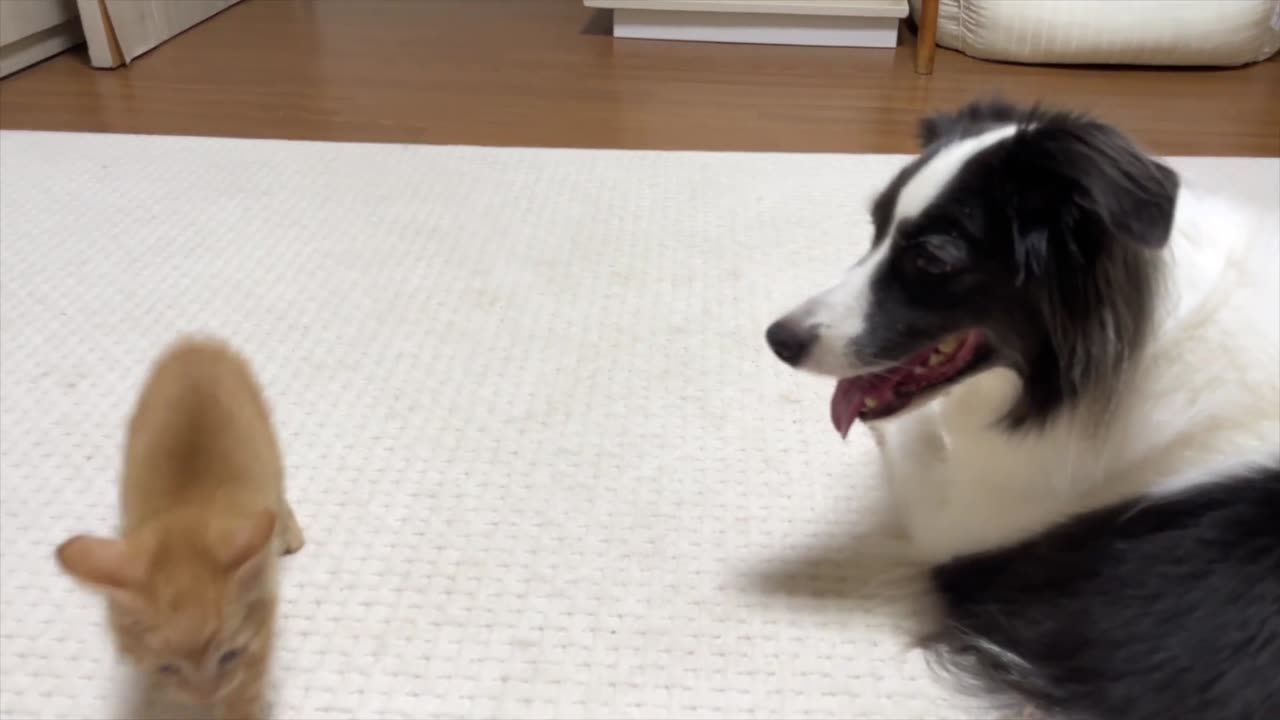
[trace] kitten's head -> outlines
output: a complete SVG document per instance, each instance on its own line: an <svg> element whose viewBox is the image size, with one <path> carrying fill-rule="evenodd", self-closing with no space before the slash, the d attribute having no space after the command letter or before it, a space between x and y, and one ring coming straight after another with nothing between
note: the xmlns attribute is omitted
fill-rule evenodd
<svg viewBox="0 0 1280 720"><path fill-rule="evenodd" d="M58 547L57 558L64 570L108 598L112 627L119 649L161 685L198 704L219 701L241 681L247 664L269 652L269 629L273 621L275 604L273 535L276 521L275 512L263 511L249 520L224 526L197 518L167 518L123 539L75 536Z"/></svg>

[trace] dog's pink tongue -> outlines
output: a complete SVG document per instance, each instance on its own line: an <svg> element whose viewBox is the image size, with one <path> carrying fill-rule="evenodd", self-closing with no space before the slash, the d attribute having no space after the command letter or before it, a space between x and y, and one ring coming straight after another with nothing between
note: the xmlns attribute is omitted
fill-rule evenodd
<svg viewBox="0 0 1280 720"><path fill-rule="evenodd" d="M856 421L861 409L868 390L866 381L862 378L844 378L837 383L831 402L831 414L832 422L842 438L846 438L852 426Z"/></svg>

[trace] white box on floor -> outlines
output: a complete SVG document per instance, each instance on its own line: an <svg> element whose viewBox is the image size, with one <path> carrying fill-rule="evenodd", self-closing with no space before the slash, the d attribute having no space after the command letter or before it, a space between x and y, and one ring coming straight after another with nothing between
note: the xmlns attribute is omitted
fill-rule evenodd
<svg viewBox="0 0 1280 720"><path fill-rule="evenodd" d="M897 45L899 20L908 14L907 0L586 0L586 6L613 10L613 36L623 38L821 46L893 48Z"/></svg>
<svg viewBox="0 0 1280 720"><path fill-rule="evenodd" d="M77 0L91 65L100 68L114 68L124 65L152 49L235 4L241 0L108 0Z"/></svg>

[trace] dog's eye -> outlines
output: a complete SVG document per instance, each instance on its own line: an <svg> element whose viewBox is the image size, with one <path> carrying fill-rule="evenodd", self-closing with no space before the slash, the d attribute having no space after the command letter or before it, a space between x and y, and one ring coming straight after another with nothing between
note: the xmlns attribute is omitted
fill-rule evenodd
<svg viewBox="0 0 1280 720"><path fill-rule="evenodd" d="M158 669L159 673L166 675L175 675L179 674L180 670L179 666L173 663L167 663L162 665Z"/></svg>
<svg viewBox="0 0 1280 720"><path fill-rule="evenodd" d="M224 667L228 666L238 660L242 653L242 649L233 649L225 652L220 656L218 661L220 666Z"/></svg>
<svg viewBox="0 0 1280 720"><path fill-rule="evenodd" d="M925 273L936 275L947 274L955 269L952 264L935 255L926 251L916 252L912 258L912 263L915 268Z"/></svg>
<svg viewBox="0 0 1280 720"><path fill-rule="evenodd" d="M948 236L929 236L912 245L908 260L913 270L932 275L945 275L960 269L964 264L967 254L964 242Z"/></svg>

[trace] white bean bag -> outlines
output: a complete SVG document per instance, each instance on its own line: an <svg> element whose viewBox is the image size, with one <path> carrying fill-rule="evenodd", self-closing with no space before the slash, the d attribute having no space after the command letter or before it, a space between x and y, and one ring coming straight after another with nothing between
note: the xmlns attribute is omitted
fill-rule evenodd
<svg viewBox="0 0 1280 720"><path fill-rule="evenodd" d="M1280 50L1280 0L941 0L937 44L982 59L1030 63L1157 65L1166 66L1236 66L1264 60ZM919 20L921 0L910 0L912 15Z"/></svg>

